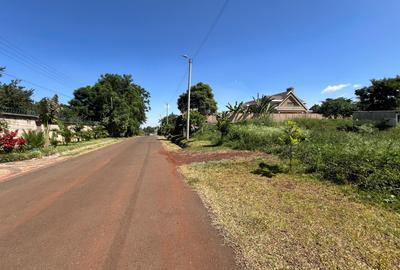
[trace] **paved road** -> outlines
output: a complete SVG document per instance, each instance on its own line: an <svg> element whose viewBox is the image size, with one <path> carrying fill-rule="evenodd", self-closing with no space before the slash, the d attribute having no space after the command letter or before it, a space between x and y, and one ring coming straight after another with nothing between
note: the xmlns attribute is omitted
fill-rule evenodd
<svg viewBox="0 0 400 270"><path fill-rule="evenodd" d="M237 269L234 262L232 250L223 244L223 240L211 226L207 213L197 196L188 188L177 174L174 167L162 152L161 144L153 137L139 137L95 151L19 177L0 184L0 269L86 269Z"/></svg>

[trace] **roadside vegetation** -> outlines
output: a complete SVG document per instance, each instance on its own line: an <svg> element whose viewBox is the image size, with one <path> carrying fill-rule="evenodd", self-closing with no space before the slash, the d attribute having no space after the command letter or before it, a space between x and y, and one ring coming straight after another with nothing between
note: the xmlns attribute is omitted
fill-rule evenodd
<svg viewBox="0 0 400 270"><path fill-rule="evenodd" d="M68 105L60 103L57 95L43 98L37 102L33 101L32 97L34 90L23 87L17 79L7 83L0 82L0 113L35 116L39 125L39 130L11 130L6 121L0 119L0 162L5 162L35 158L46 156L88 146L100 145L118 140L104 138L112 137L114 138L135 136L143 133L139 126L146 121L146 113L149 109L149 93L142 87L133 83L131 75L105 74L92 86L85 86L74 91L74 98L70 100ZM0 78L5 68L0 67Z"/></svg>
<svg viewBox="0 0 400 270"><path fill-rule="evenodd" d="M384 123L353 122L348 116L356 109L396 109L400 108L400 78L391 79L373 80L371 86L356 90L359 102L341 98L328 100L313 108L327 118L323 120L300 118L284 122L274 122L270 116L274 108L267 96L257 97L251 106L247 107L242 103L228 104L226 112L217 114L217 123L193 122L190 127L191 138L188 142L182 135L185 127L185 111L180 115L172 115L166 125L166 117L160 121L159 133L182 147L186 153L217 151L248 150L263 153L259 158L238 159L197 163L181 166L180 170L190 184L198 193L212 214L214 222L241 255L249 269L397 269L400 265L400 140L400 128L390 128ZM195 114L199 113L194 102ZM252 120L246 120L250 113Z"/></svg>
<svg viewBox="0 0 400 270"><path fill-rule="evenodd" d="M228 241L234 244L249 269L397 269L400 262L400 219L397 213L363 203L344 192L341 186L319 181L300 174L280 173L271 178L267 178L256 173L260 163L277 164L277 159L242 159L227 161L218 161L182 166L180 170L190 184L198 193L212 214L214 224L221 229Z"/></svg>

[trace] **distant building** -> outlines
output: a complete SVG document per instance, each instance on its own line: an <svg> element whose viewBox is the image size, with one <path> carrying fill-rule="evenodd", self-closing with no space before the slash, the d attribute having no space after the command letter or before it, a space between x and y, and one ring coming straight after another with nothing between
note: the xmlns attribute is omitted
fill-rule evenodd
<svg viewBox="0 0 400 270"><path fill-rule="evenodd" d="M268 96L271 100L272 105L276 105L275 109L275 113L298 114L306 114L308 111L306 104L303 100L296 96L294 92L294 88L288 88L285 92L274 94L270 96ZM256 102L254 101L251 101L244 103L244 106L250 106Z"/></svg>
<svg viewBox="0 0 400 270"><path fill-rule="evenodd" d="M353 122L370 122L376 124L382 124L390 126L395 126L400 125L400 110L393 110L391 111L357 111L353 113Z"/></svg>

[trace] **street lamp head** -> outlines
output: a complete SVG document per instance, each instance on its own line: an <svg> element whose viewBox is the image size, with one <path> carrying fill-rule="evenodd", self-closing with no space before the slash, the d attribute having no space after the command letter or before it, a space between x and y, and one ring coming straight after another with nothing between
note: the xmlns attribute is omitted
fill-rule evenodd
<svg viewBox="0 0 400 270"><path fill-rule="evenodd" d="M182 58L189 59L189 56L185 54L181 56L184 57Z"/></svg>

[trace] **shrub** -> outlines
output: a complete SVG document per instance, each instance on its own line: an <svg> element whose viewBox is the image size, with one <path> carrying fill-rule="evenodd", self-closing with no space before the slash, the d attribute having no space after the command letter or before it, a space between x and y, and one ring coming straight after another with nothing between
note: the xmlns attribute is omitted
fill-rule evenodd
<svg viewBox="0 0 400 270"><path fill-rule="evenodd" d="M98 124L92 128L93 133L93 137L96 139L109 137L109 135L106 129L103 125L99 124Z"/></svg>
<svg viewBox="0 0 400 270"><path fill-rule="evenodd" d="M283 146L282 156L288 158L289 160L289 166L290 172L292 168L292 164L294 149L300 142L304 141L306 136L305 135L304 131L300 128L298 126L296 122L289 120L286 124L285 128L283 129L283 133L279 138Z"/></svg>
<svg viewBox="0 0 400 270"><path fill-rule="evenodd" d="M50 140L50 144L54 147L58 146L59 142L57 137L57 133L55 132L53 132L51 137Z"/></svg>
<svg viewBox="0 0 400 270"><path fill-rule="evenodd" d="M11 132L7 131L9 130L4 129L0 131L0 152L10 153L11 152L15 149L22 147L25 145L25 140L22 138L17 138L18 130Z"/></svg>
<svg viewBox="0 0 400 270"><path fill-rule="evenodd" d="M59 130L58 133L62 136L65 143L65 144L69 144L72 140L74 134L73 133L63 121L59 120L57 120L57 125L59 126Z"/></svg>
<svg viewBox="0 0 400 270"><path fill-rule="evenodd" d="M8 128L8 125L6 121L2 119L0 119L0 131L1 131Z"/></svg>
<svg viewBox="0 0 400 270"><path fill-rule="evenodd" d="M279 164L268 164L264 162L260 162L259 165L259 166L255 171L254 169L253 173L256 174L270 178L271 178L276 175L276 174L281 173L284 171Z"/></svg>
<svg viewBox="0 0 400 270"><path fill-rule="evenodd" d="M221 134L220 143L222 143L225 137L228 135L230 126L231 124L228 113L227 114L226 112L219 115L217 115L217 124L216 126L218 130L219 130Z"/></svg>
<svg viewBox="0 0 400 270"><path fill-rule="evenodd" d="M80 135L83 140L88 141L94 138L94 133L93 131L89 129L90 130L84 130L80 132Z"/></svg>
<svg viewBox="0 0 400 270"><path fill-rule="evenodd" d="M234 148L240 149L253 150L261 150L265 151L269 153L276 153L280 152L279 138L282 133L282 129L274 127L259 126L252 124L232 124L230 128L229 132L227 136L227 144Z"/></svg>
<svg viewBox="0 0 400 270"><path fill-rule="evenodd" d="M44 147L45 142L44 135L43 131L39 131L29 130L23 132L22 136L26 142L26 144L29 149L40 148Z"/></svg>
<svg viewBox="0 0 400 270"><path fill-rule="evenodd" d="M305 171L316 173L325 179L338 183L349 183L364 189L383 191L387 191L400 196L400 144L397 139L400 134L397 130L381 131L373 134L365 133L347 133L336 131L334 132L323 130L318 131L314 130L306 141L299 146L297 157L305 167Z"/></svg>

